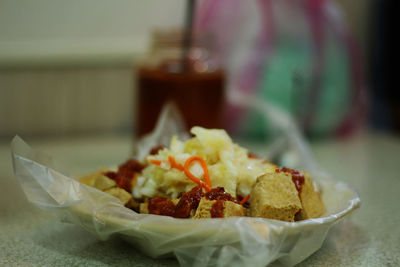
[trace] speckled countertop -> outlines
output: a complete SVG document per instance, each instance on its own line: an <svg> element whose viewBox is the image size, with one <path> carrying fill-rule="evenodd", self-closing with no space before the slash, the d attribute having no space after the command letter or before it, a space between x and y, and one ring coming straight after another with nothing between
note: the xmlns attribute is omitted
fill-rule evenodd
<svg viewBox="0 0 400 267"><path fill-rule="evenodd" d="M400 214L398 206L400 199L400 176L398 171L400 164L400 138L373 134L362 134L343 141L323 141L312 144L312 149L319 164L328 172L349 184L359 192L362 201L361 208L342 222L331 229L321 249L298 266L400 266ZM140 254L134 247L116 237L106 241L99 241L90 234L77 226L61 222L50 213L39 209L28 203L12 172L9 140L0 143L0 266L174 266L179 266L175 259L152 259ZM65 168L84 173L102 166L118 164L127 158L131 150L130 137L111 137L83 138L48 140L25 140L32 146L52 155L64 164Z"/></svg>

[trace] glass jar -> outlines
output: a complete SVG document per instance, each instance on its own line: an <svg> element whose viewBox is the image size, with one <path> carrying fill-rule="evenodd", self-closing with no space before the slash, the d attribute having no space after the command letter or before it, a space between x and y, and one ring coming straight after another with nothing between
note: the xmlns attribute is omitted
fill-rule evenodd
<svg viewBox="0 0 400 267"><path fill-rule="evenodd" d="M181 112L184 118L188 129L195 125L210 128L223 128L223 119L225 96L225 80L224 73L220 67L213 61L210 53L207 49L200 47L192 47L189 52L186 60L184 56L181 45L182 41L182 35L177 31L168 32L156 31L153 36L153 44L150 52L142 61L139 65L137 71L137 87L138 91L137 98L138 103L137 108L136 133L139 137L153 130L161 110L164 104L169 101L173 101L177 106Z"/></svg>

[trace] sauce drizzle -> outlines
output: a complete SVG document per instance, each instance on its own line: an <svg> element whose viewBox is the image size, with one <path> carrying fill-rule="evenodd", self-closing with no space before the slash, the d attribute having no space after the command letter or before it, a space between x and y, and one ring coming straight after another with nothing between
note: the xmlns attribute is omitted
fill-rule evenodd
<svg viewBox="0 0 400 267"><path fill-rule="evenodd" d="M216 200L216 201L212 206L210 211L211 215L211 218L223 218L224 216L223 212L224 210L224 205L223 207L224 201L225 200Z"/></svg>
<svg viewBox="0 0 400 267"><path fill-rule="evenodd" d="M143 170L145 166L138 161L133 159L128 159L127 161L119 166L117 172L111 171L106 172L103 174L116 182L118 187L122 188L131 193L132 191L132 180L134 176L135 173L139 173Z"/></svg>
<svg viewBox="0 0 400 267"><path fill-rule="evenodd" d="M157 146L156 146L151 149L149 153L150 155L154 155L158 154L159 151L165 148L165 146L161 145Z"/></svg>
<svg viewBox="0 0 400 267"><path fill-rule="evenodd" d="M191 210L196 210L199 204L201 199L204 195L201 186L197 186L188 192L183 194L175 208L174 212L173 217L178 218L189 218Z"/></svg>
<svg viewBox="0 0 400 267"><path fill-rule="evenodd" d="M175 206L173 202L163 197L155 197L151 199L150 200L148 204L148 209L150 214L160 215L169 216L173 216L175 210Z"/></svg>
<svg viewBox="0 0 400 267"><path fill-rule="evenodd" d="M224 187L217 187L210 190L210 191L205 194L205 197L210 200L220 200L237 202L237 200L227 192L224 189Z"/></svg>

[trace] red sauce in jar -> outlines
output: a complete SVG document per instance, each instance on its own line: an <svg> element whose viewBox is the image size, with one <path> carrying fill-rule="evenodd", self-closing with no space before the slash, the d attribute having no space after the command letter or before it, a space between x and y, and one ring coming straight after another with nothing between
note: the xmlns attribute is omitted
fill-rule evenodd
<svg viewBox="0 0 400 267"><path fill-rule="evenodd" d="M173 202L172 201L162 197L155 197L151 199L150 200L148 204L148 209L150 214L160 215L167 216L173 216L173 215L175 211L175 206Z"/></svg>
<svg viewBox="0 0 400 267"><path fill-rule="evenodd" d="M178 203L176 206L175 211L173 217L178 218L189 218L191 210L195 210L198 206L201 199L204 195L203 191L201 186L197 186L188 192L183 194Z"/></svg>
<svg viewBox="0 0 400 267"><path fill-rule="evenodd" d="M289 168L284 167L281 169L276 169L276 172L281 172L290 173L292 176L292 180L298 192L299 196L300 197L303 184L304 184L305 180L304 176L297 171Z"/></svg>
<svg viewBox="0 0 400 267"><path fill-rule="evenodd" d="M153 130L158 117L163 106L169 101L173 101L180 110L189 129L196 125L208 128L221 128L223 124L223 115L225 99L224 92L224 74L221 70L217 70L210 72L199 72L191 68L186 72L173 72L169 70L176 68L177 62L172 60L164 63L157 68L143 67L139 68L137 81L138 85L137 125L136 130L139 137Z"/></svg>
<svg viewBox="0 0 400 267"><path fill-rule="evenodd" d="M212 206L210 211L211 215L211 218L221 218L225 217L223 215L224 208L223 203L224 205L224 200L216 200L216 201Z"/></svg>

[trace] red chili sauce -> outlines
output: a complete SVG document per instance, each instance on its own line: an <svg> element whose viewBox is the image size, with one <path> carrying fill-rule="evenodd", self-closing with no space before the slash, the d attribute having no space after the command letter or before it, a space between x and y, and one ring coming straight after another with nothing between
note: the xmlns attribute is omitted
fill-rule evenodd
<svg viewBox="0 0 400 267"><path fill-rule="evenodd" d="M248 153L248 158L253 159L263 160L262 161L262 163L267 163L270 162L266 159L261 158L261 157L256 154L249 152Z"/></svg>
<svg viewBox="0 0 400 267"><path fill-rule="evenodd" d="M237 200L227 192L225 191L223 187L217 187L212 189L210 190L212 191L207 192L205 195L206 198L210 200L220 200L237 202Z"/></svg>
<svg viewBox="0 0 400 267"><path fill-rule="evenodd" d="M122 188L129 192L133 191L132 190L132 186L131 182L133 178L135 173L140 173L143 169L146 166L142 165L139 161L132 159L128 159L124 164L120 165L117 172L110 171L103 174L106 176L112 179L117 183L118 187Z"/></svg>
<svg viewBox="0 0 400 267"><path fill-rule="evenodd" d="M175 211L173 217L178 218L189 218L191 210L195 210L198 206L201 199L204 195L202 191L202 187L201 186L197 186L192 189L192 190L188 192L183 194L175 208Z"/></svg>
<svg viewBox="0 0 400 267"><path fill-rule="evenodd" d="M257 155L253 153L249 152L248 153L248 158L257 159L261 158Z"/></svg>
<svg viewBox="0 0 400 267"><path fill-rule="evenodd" d="M284 167L279 170L280 169L276 169L276 172L281 172L290 173L292 176L292 180L295 185L298 192L300 198L300 196L301 192L303 184L304 184L305 180L304 176L297 171L289 168Z"/></svg>
<svg viewBox="0 0 400 267"><path fill-rule="evenodd" d="M149 213L152 214L168 216L173 216L175 211L175 206L173 202L172 201L162 197L155 197L149 200L148 207Z"/></svg>
<svg viewBox="0 0 400 267"><path fill-rule="evenodd" d="M223 212L224 208L223 204L224 202L224 200L216 200L216 201L212 206L210 211L211 215L211 218L223 218L224 216Z"/></svg>
<svg viewBox="0 0 400 267"><path fill-rule="evenodd" d="M209 200L217 200L212 206L210 212L212 218L222 218L223 216L224 204L223 206L224 201L231 201L237 203L239 202L235 198L225 191L223 187L214 188L210 191L204 194L201 186L197 186L188 192L182 194L182 196L176 206L174 204L172 201L162 197L155 197L150 200L148 207L149 213L152 214L170 216L177 218L189 218L192 210L196 210L200 202L201 198L205 196Z"/></svg>
<svg viewBox="0 0 400 267"><path fill-rule="evenodd" d="M162 215L167 216L171 216L177 218L189 218L190 216L191 210L195 210L198 206L201 199L204 195L202 191L202 186L197 186L190 191L183 194L176 206L172 201L162 197L156 197L152 198L149 202L148 209L150 214Z"/></svg>
<svg viewBox="0 0 400 267"><path fill-rule="evenodd" d="M212 206L210 211L212 219L213 218L223 218L224 204L223 206L224 201L231 201L237 203L239 202L232 196L229 193L225 191L223 187L218 187L214 188L205 194L205 197L210 200L216 200L216 201Z"/></svg>
<svg viewBox="0 0 400 267"><path fill-rule="evenodd" d="M154 155L158 154L159 151L165 148L165 146L161 145L157 146L156 146L151 149L149 153L150 155Z"/></svg>

